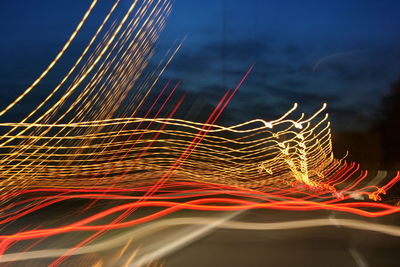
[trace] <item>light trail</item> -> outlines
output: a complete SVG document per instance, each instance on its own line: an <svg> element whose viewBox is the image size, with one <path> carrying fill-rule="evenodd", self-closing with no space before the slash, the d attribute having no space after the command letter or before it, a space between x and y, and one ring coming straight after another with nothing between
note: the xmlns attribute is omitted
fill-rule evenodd
<svg viewBox="0 0 400 267"><path fill-rule="evenodd" d="M171 227L189 225L211 225L216 228L222 229L239 230L264 231L278 231L310 228L339 226L356 230L377 232L378 233L398 237L400 236L400 227L393 225L386 225L372 222L368 222L361 220L352 219L328 218L320 219L300 220L263 223L236 221L225 221L215 224L216 219L208 217L184 217L182 218L177 218L163 219L127 232L101 242L79 248L72 253L72 255L77 255L98 252L112 249L123 245L130 241L131 242L163 230L166 230ZM3 255L0 259L0 262L20 261L44 258L55 258L65 254L69 249L48 249L44 250L30 251L22 253L12 253ZM144 247L142 250L146 250Z"/></svg>
<svg viewBox="0 0 400 267"><path fill-rule="evenodd" d="M19 122L1 122L2 135L0 139L0 166L2 178L0 182L0 262L7 262L42 257L60 257L50 265L55 267L69 256L109 249L120 242L110 243L108 237L120 228L135 231L144 223L149 223L148 229L165 228L174 225L204 225L201 229L159 249L160 255L183 244L215 227L230 229L273 230L330 226L333 220L320 220L273 223L230 222L222 218L217 224L206 218L166 219L161 218L187 210L202 212L229 212L236 214L249 209L274 209L292 211L332 210L368 217L378 217L398 213L400 208L385 201L383 195L400 181L400 171L393 177L387 177L387 171L379 172L374 179L359 164L334 158L329 117L325 112L327 103L311 115L299 114L297 103L275 120L268 121L256 119L230 126L218 125L218 120L235 94L248 78L254 66L250 67L233 90L227 90L204 123L175 118L175 114L184 103L185 96L178 92L179 83L168 82L152 101L150 93L159 88L160 77L183 43L178 41L165 55L154 69L149 62L155 51L155 45L173 6L168 0L133 0L125 10L117 0L107 12L100 25L73 65L42 101ZM15 100L0 112L0 116L10 111L34 89L64 54L88 18L97 1L93 2L63 48L40 76ZM334 222L350 228L399 236L399 229L395 226L387 226L357 221L336 219ZM31 251L49 237L56 237L81 233L68 249ZM39 213L74 202L82 200L83 207L26 226L25 221ZM129 256L128 263L137 261L135 253ZM7 253L19 246L25 252ZM97 244L98 239L107 240Z"/></svg>

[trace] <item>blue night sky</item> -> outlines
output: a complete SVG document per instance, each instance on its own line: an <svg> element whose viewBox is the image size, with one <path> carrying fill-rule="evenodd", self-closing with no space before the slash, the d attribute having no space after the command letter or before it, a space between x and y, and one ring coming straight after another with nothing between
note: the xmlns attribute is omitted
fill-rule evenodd
<svg viewBox="0 0 400 267"><path fill-rule="evenodd" d="M379 114L382 97L389 92L392 83L400 78L400 1L394 0L349 0L323 1L317 0L291 1L245 0L176 0L165 30L161 35L158 50L160 56L178 40L188 37L165 75L166 79L182 80L182 89L195 96L201 97L212 103L216 102L228 87L233 87L252 64L256 64L255 69L233 100L225 118L240 121L255 118L272 119L288 109L295 102L299 102L301 108L310 112L316 110L326 101L329 105L328 110L336 128L347 131L367 129L372 119ZM2 37L0 57L0 98L3 106L25 89L41 72L63 45L92 1L50 0L3 1L0 11L0 23ZM113 1L104 0L99 2L88 24L75 45L85 44ZM125 1L126 7L132 1ZM46 82L51 87L51 79Z"/></svg>

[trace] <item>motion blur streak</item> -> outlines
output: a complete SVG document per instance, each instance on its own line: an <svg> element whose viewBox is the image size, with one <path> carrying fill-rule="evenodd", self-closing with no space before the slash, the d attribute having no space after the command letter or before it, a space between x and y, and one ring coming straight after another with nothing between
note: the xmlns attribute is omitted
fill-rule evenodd
<svg viewBox="0 0 400 267"><path fill-rule="evenodd" d="M12 108L30 92L47 74L53 67L62 56L68 48L84 24L98 0L93 0L89 8L82 19L79 23L77 27L72 34L69 39L55 58L49 65L45 70L32 84L32 85L27 88L20 96L4 109L0 112L0 116L4 115L6 112Z"/></svg>
<svg viewBox="0 0 400 267"><path fill-rule="evenodd" d="M241 230L250 230L265 231L282 230L319 227L340 226L360 230L376 232L397 237L400 236L400 226L384 225L376 223L359 220L349 219L318 219L268 223L260 223L233 221L225 221L219 222L215 219L208 217L193 217L191 218L178 218L164 219L136 229L124 233L118 236L96 244L82 247L74 251L72 255L76 255L96 252L111 249L125 244L130 240L138 239L149 234L153 234L166 228L182 225L206 225L212 228L217 228ZM0 262L19 261L42 258L52 258L61 256L69 250L67 249L46 249L48 250L33 251L21 253L14 253L2 255ZM166 247L171 242L164 242ZM164 245L158 249L165 249Z"/></svg>
<svg viewBox="0 0 400 267"><path fill-rule="evenodd" d="M80 259L90 266L115 266L147 264L183 246L216 228L251 230L279 230L339 225L350 228L399 236L399 227L348 219L322 219L264 223L229 221L244 211L262 209L266 210L307 211L326 210L353 214L365 217L378 217L398 213L400 209L391 199L385 199L384 195L400 181L400 172L380 171L376 174L363 169L360 164L336 158L333 153L331 131L326 102L312 114L301 113L297 103L275 120L256 119L230 126L219 125L218 120L235 94L247 81L256 65L243 69L242 77L233 88L220 93L219 103L210 110L204 122L195 122L195 118L179 119L176 115L183 109L186 95L180 92L181 81L169 81L162 84L160 79L184 41L178 41L164 54L156 65L150 63L160 34L172 9L172 2L165 0L133 0L125 6L116 1L106 11L104 19L72 65L42 100L39 96L37 105L17 122L0 122L0 167L1 171L0 192L0 262L9 262L51 258L50 266L56 266L66 261L73 266ZM0 112L0 116L15 111L16 104L27 100L26 95L40 92L40 83L64 54L88 19L97 2L93 1L68 41L41 75L18 97ZM152 249L138 248L147 241L141 238L164 229L182 225L201 226L185 231L176 231L173 239L152 243ZM108 255L89 262L90 254L106 250ZM211 216L185 218L184 213L199 213ZM214 216L221 213L227 216Z"/></svg>

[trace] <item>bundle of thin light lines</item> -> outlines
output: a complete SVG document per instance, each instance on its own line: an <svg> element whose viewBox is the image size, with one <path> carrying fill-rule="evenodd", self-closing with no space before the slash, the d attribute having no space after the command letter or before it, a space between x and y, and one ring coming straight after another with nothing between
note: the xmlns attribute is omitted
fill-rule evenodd
<svg viewBox="0 0 400 267"><path fill-rule="evenodd" d="M164 25L171 8L169 1L135 0L122 16L116 12L121 12L118 8L122 9L120 1L116 1L107 14L98 29L74 64L44 100L17 124L5 124L1 126L2 134L0 146L2 154L1 160L2 174L1 189L13 186L23 187L41 178L41 170L46 172L52 169L52 159L64 153L63 160L58 163L65 168L73 168L79 160L73 160L84 153L83 149L94 144L96 140L89 138L75 138L71 144L75 148L67 155L64 146L68 145L68 139L76 135L87 136L100 134L103 130L103 124L96 127L81 128L67 126L72 123L93 120L106 120L114 117L120 106L124 103L124 109L119 111L120 115L131 116L135 114L157 82L161 74L175 53L178 48L168 51L160 63L151 71L142 74L154 52L154 45ZM96 8L97 0L94 0L76 29L60 52L38 79L17 98L0 113L1 116L10 111L28 95L33 93L40 83L64 54L81 29L92 11ZM107 127L107 131L115 133L107 137L111 140L115 140L119 135L120 125ZM35 127L38 123L47 125L47 127ZM61 122L65 122L64 126L60 127ZM112 146L112 141L107 143Z"/></svg>
<svg viewBox="0 0 400 267"><path fill-rule="evenodd" d="M123 119L67 124L0 124L1 127L17 127L22 131L30 126L38 132L47 132L51 128L68 129L68 135L60 136L36 135L24 135L8 137L20 141L15 145L4 145L10 152L1 154L3 158L12 158L11 164L3 164L3 177L12 182L16 179L29 182L29 186L37 187L42 186L79 187L83 184L103 186L112 184L117 176L125 173L120 181L120 186L158 179L157 173L161 173L177 159L195 136L202 124L173 119L154 119L129 118ZM204 139L175 174L176 178L246 186L254 186L294 179L308 183L315 177L322 178L321 171L335 162L332 155L329 125L326 116L315 123L305 120L289 120L286 113L281 119L267 123L259 119L231 127L212 125ZM139 123L143 125L154 124L153 129L123 130L136 128ZM11 187L3 181L3 186ZM283 130L273 130L279 127ZM30 143L28 148L24 143ZM160 138L154 139L155 134ZM158 129L161 125L166 127Z"/></svg>
<svg viewBox="0 0 400 267"><path fill-rule="evenodd" d="M199 131L204 133L201 141L174 173L171 179L217 183L249 188L258 188L274 184L290 184L296 181L315 187L323 186L326 175L338 169L342 162L334 159L332 152L331 136L327 114L322 114L327 105L308 117L303 114L296 115L297 104L279 118L269 122L259 119L228 127L219 126L213 123L200 123L177 119L172 116L165 118L145 116L140 118L136 116L154 87L158 85L159 78L179 47L170 50L152 71L143 72L154 52L154 45L171 9L171 4L165 0L135 0L122 16L114 15L120 4L117 0L107 14L96 32L71 68L43 101L18 123L0 123L3 134L0 143L0 163L2 176L0 190L13 191L30 188L61 187L65 188L128 187L156 181L185 151L197 137ZM39 78L14 101L0 112L0 116L12 111L16 104L32 93L66 51L97 4L94 0L64 47ZM176 86L169 95L161 94L159 102L168 100ZM168 83L164 89L169 90Z"/></svg>
<svg viewBox="0 0 400 267"><path fill-rule="evenodd" d="M357 202L368 198L376 200L400 180L400 173L380 187L376 184L384 180L365 182L368 172L360 170L360 165L333 157L331 131L325 104L313 114L300 113L297 102L285 113L273 121L256 119L231 126L217 125L216 120L252 70L252 66L234 90L228 90L205 123L179 119L175 116L184 100L184 95L177 101L176 92L180 82L162 82L161 76L179 49L182 42L176 42L155 65L151 61L159 36L171 11L171 3L167 0L132 0L127 8L118 0L110 6L95 32L71 65L46 96L40 87L46 78L62 60L98 5L98 0L93 0L80 22L58 54L45 70L13 101L0 110L0 118L15 111L19 104L39 93L37 106L30 110L17 110L27 114L18 122L0 122L0 166L1 170L0 225L5 233L0 234L0 256L10 249L17 249L0 258L1 262L48 257L60 257L50 266L56 266L68 256L113 248L109 241L88 245L92 241L110 231L137 225L186 209L204 211L242 211L250 208L300 210L333 209L371 217L382 216L398 212L399 208L385 203ZM88 205L81 209L84 219L74 213L65 214L54 224L41 226L30 225L17 231L9 226L34 212L75 199L80 199ZM261 224L246 222L223 222L219 227L231 229L271 230L331 225L331 220ZM26 251L51 236L84 231L94 233L69 249ZM197 224L214 225L208 218L178 218L154 223L152 230L173 225ZM399 236L399 228L369 224L360 225L356 221L340 220L344 226L366 230L379 226L376 231ZM155 211L148 215L131 215L135 210L151 206ZM26 249L23 253L13 246L17 242L26 242ZM99 200L102 204L102 212L90 208ZM127 264L135 257L135 250ZM342 200L358 199L346 203ZM130 246L131 239L123 249ZM140 229L131 234L140 234Z"/></svg>

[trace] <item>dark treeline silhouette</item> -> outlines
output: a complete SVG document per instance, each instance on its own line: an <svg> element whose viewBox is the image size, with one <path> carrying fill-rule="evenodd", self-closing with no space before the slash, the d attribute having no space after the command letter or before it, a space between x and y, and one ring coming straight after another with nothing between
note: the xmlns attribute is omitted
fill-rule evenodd
<svg viewBox="0 0 400 267"><path fill-rule="evenodd" d="M384 169L389 170L400 169L400 79L393 83L387 95L381 100L381 108L377 111L376 116L371 118L369 130L362 132L337 132L333 134L334 151L336 156L339 157L349 151L349 155L348 159L354 161L361 163L363 168L371 169Z"/></svg>
<svg viewBox="0 0 400 267"><path fill-rule="evenodd" d="M395 166L398 167L400 163L400 94L400 79L392 84L388 95L385 96L382 101L381 111L378 117L377 122L372 126L371 131L378 134L380 138L382 155L382 162L384 166L391 167Z"/></svg>
<svg viewBox="0 0 400 267"><path fill-rule="evenodd" d="M374 124L371 130L379 134L382 150L382 162L384 166L393 167L398 167L400 163L400 94L400 79L392 84L389 94L383 98L381 108L381 112L379 115L378 121Z"/></svg>

